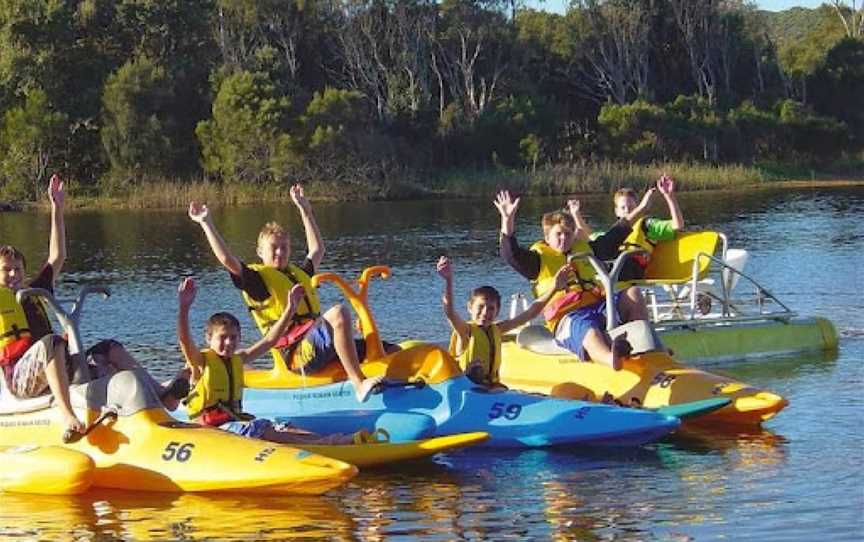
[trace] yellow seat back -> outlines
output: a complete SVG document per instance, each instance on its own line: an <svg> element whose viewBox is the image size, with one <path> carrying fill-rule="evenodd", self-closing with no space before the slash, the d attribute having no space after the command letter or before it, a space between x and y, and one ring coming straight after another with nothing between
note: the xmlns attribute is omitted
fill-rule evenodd
<svg viewBox="0 0 864 542"><path fill-rule="evenodd" d="M644 282L681 283L691 281L693 277L693 263L701 252L713 256L717 248L720 237L717 232L708 231L678 234L675 239L658 243L651 255L650 261L645 273ZM698 279L705 278L710 266L711 260L704 256L698 258Z"/></svg>

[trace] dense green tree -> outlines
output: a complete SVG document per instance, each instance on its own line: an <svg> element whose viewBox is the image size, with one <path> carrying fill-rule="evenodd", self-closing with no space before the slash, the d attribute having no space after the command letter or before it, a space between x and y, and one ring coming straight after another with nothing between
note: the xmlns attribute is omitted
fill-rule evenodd
<svg viewBox="0 0 864 542"><path fill-rule="evenodd" d="M0 166L2 192L4 196L13 199L33 199L38 198L51 171L64 170L66 163L64 154L65 148L65 128L67 120L64 114L53 110L44 91L38 88L28 91L23 104L7 110L3 117L2 130L0 130L0 149L3 155Z"/></svg>
<svg viewBox="0 0 864 542"><path fill-rule="evenodd" d="M287 156L293 146L289 135L285 132L290 108L290 99L280 95L272 82L266 74L240 71L223 80L213 104L212 118L199 124L196 130L202 149L204 171L230 182L261 182L273 179L273 163L283 167L291 161Z"/></svg>
<svg viewBox="0 0 864 542"><path fill-rule="evenodd" d="M174 94L165 70L146 57L142 57L126 63L106 81L103 99L103 111L101 133L102 142L111 166L109 174L113 182L126 183L148 177L166 177L176 170L178 145L175 140L178 134L175 128L175 121L170 114Z"/></svg>
<svg viewBox="0 0 864 542"><path fill-rule="evenodd" d="M857 148L864 148L864 39L844 38L829 50L823 63L813 74L811 86L812 103L815 110L823 115L843 120L849 127L854 138L852 145Z"/></svg>

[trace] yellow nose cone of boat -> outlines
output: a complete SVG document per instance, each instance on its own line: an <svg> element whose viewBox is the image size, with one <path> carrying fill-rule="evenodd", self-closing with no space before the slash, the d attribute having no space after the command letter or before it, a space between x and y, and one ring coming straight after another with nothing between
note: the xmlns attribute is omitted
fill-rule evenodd
<svg viewBox="0 0 864 542"><path fill-rule="evenodd" d="M735 398L731 404L717 412L715 420L721 422L726 421L732 423L749 423L758 424L774 417L789 404L788 400L781 396L767 391L761 391L755 394ZM728 414L728 418L723 417Z"/></svg>
<svg viewBox="0 0 864 542"><path fill-rule="evenodd" d="M21 446L19 447L0 447L0 492L4 491L24 493L34 493L50 495L71 495L83 493L90 487L94 479L95 463L89 455L76 451L56 446Z"/></svg>

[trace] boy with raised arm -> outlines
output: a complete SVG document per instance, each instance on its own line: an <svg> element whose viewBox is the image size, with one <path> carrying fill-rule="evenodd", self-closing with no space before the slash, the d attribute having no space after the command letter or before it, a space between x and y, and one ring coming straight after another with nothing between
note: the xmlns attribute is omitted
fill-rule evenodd
<svg viewBox="0 0 864 542"><path fill-rule="evenodd" d="M92 376L101 376L117 370L142 369L121 344L113 340L100 341L82 354L69 355L66 339L53 333L50 319L42 303L31 297L18 304L16 293L23 288L41 288L53 294L54 285L66 260L66 246L64 212L65 195L64 184L56 173L49 180L49 194L51 205L51 225L48 258L38 274L28 284L24 285L25 256L13 246L0 246L0 366L3 372L3 382L14 396L21 398L39 397L50 390L59 409L68 433L81 433L85 428L72 409L69 394L69 379L74 378L76 383L88 382ZM176 410L179 400L185 395L184 380L180 377L165 387L158 383L144 370L141 374L160 397L168 410ZM93 366L88 368L86 360L92 360ZM102 374L91 375L92 370Z"/></svg>
<svg viewBox="0 0 864 542"><path fill-rule="evenodd" d="M437 273L446 281L442 299L443 309L453 331L450 346L450 353L456 357L463 371L473 382L489 387L500 387L499 371L501 360L501 338L502 334L517 328L538 316L554 293L566 286L569 272L565 265L556 273L554 287L535 301L524 311L510 319L496 322L495 319L500 311L501 301L500 293L493 286L483 286L473 290L468 302L468 311L471 317L469 322L464 321L455 310L453 302L453 274L451 262L445 256L441 256L437 264Z"/></svg>
<svg viewBox="0 0 864 542"><path fill-rule="evenodd" d="M200 350L192 338L189 326L189 312L196 295L196 287L192 278L185 278L178 287L179 306L177 324L178 340L189 370L194 387L186 400L190 419L201 424L215 427L244 436L282 443L307 444L356 444L376 442L375 436L365 431L360 431L352 435L337 434L325 436L295 428L287 424L274 425L269 419L251 417L242 411L243 372L252 362L272 348L288 327L305 294L302 285L295 284L288 293L284 311L263 337L249 347L240 348L241 331L239 321L231 313L219 312L211 315L207 323L205 333L207 348Z"/></svg>
<svg viewBox="0 0 864 542"><path fill-rule="evenodd" d="M501 217L500 253L503 259L516 271L531 281L535 297L540 297L548 293L555 283L557 274L572 257L584 253L595 255L600 260L612 259L618 254L618 248L631 231L631 224L625 219L619 220L610 230L596 239L589 242L587 232L579 225L584 223L580 215L580 203L576 200L568 200L567 211L555 211L543 215L542 224L544 238L536 242L527 250L518 245L515 235L515 218L520 199L512 197L508 191L497 193L494 203ZM610 345L606 337L605 297L593 267L586 260L576 258L569 264L570 280L566 289L554 294L543 312L548 327L555 335L556 343L575 353L583 360L591 359L619 370L630 346L624 339L619 337ZM622 321L647 320L648 316L644 301L638 288L631 287L613 296Z"/></svg>
<svg viewBox="0 0 864 542"><path fill-rule="evenodd" d="M259 329L266 334L285 308L289 291L297 284L303 285L304 294L290 325L274 346L291 370L297 372L314 373L338 357L355 389L357 400L364 403L383 377L365 378L360 366L358 348L354 340L350 313L344 305L338 304L321 314L320 303L316 289L312 287L310 277L317 272L324 253L324 245L310 205L300 185L293 185L290 190L292 200L299 210L305 231L308 251L306 258L300 266L289 263L290 247L288 232L275 222L266 223L258 237L257 254L261 260L261 264L246 264L235 257L215 227L206 205L190 202L189 217L200 224L217 259L229 272L233 283L241 292Z"/></svg>
<svg viewBox="0 0 864 542"><path fill-rule="evenodd" d="M613 194L614 214L620 220L625 220L632 224L632 229L619 248L623 251L633 249L644 251L630 256L623 267L619 277L620 280L644 279L646 269L650 261L651 253L658 242L674 239L677 232L684 228L684 218L676 197L674 180L664 173L657 181L655 185L649 188L637 205L637 192L631 188L621 188ZM650 206L652 199L656 192L660 193L665 200L671 219L661 219L649 216L643 216Z"/></svg>
<svg viewBox="0 0 864 542"><path fill-rule="evenodd" d="M64 186L58 175L54 173L49 181L48 193L51 205L51 222L48 258L37 275L28 284L24 285L25 260L24 255L14 247L7 245L0 247L0 352L0 358L5 384L14 396L21 398L41 397L49 389L57 404L67 431L82 432L86 426L76 417L71 405L69 393L69 375L77 371L77 362L68 355L64 339L52 332L51 323L42 303L32 298L28 298L19 304L15 293L24 288L41 288L53 293L55 281L66 259L64 208L65 195Z"/></svg>

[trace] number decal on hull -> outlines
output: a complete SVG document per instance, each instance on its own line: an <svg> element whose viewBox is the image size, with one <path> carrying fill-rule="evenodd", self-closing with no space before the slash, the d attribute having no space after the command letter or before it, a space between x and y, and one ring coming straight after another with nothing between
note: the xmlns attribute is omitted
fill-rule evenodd
<svg viewBox="0 0 864 542"><path fill-rule="evenodd" d="M509 420L514 420L518 418L521 413L522 406L518 404L507 404L499 402L494 402L488 415L490 419L496 419L502 417Z"/></svg>
<svg viewBox="0 0 864 542"><path fill-rule="evenodd" d="M180 442L173 441L168 443L161 457L166 461L176 460L179 462L185 462L189 460L192 453L192 449L196 446L192 443L185 443L181 444Z"/></svg>
<svg viewBox="0 0 864 542"><path fill-rule="evenodd" d="M676 375L668 375L662 372L655 376L651 383L652 386L658 385L662 388L669 388L676 378Z"/></svg>

